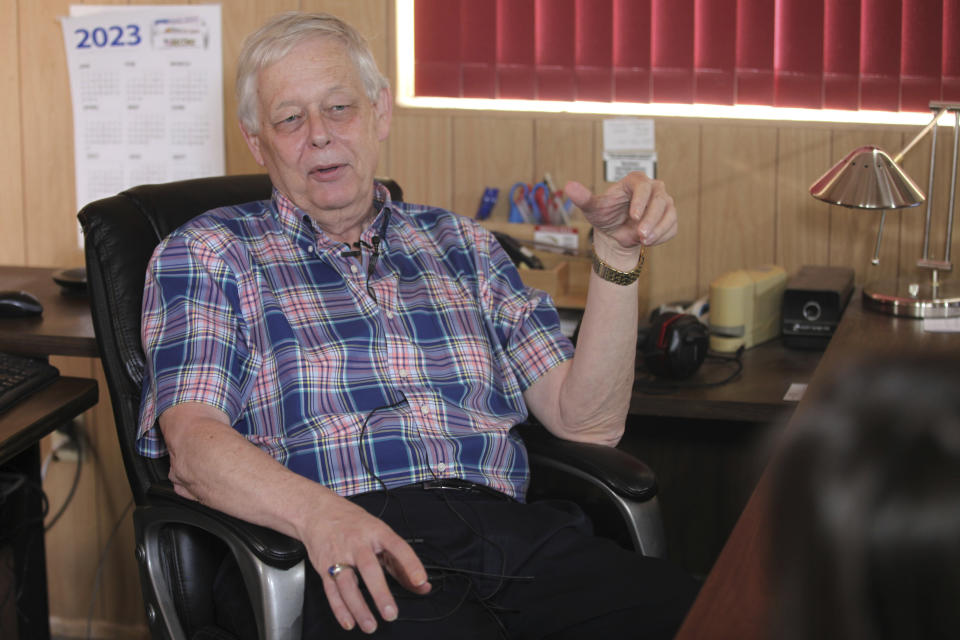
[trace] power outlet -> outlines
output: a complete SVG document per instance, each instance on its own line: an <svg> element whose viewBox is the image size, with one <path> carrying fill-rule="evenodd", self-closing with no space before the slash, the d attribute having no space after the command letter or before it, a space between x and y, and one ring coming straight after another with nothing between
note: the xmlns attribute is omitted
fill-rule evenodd
<svg viewBox="0 0 960 640"><path fill-rule="evenodd" d="M82 424L79 420L75 420L73 425L69 428L71 432L56 430L51 434L51 445L54 452L54 459L63 462L82 462L84 458Z"/></svg>

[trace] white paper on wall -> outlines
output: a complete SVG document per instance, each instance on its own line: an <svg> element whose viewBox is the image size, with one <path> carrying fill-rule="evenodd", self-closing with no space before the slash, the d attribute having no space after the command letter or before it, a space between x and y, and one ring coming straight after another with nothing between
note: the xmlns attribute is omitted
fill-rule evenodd
<svg viewBox="0 0 960 640"><path fill-rule="evenodd" d="M653 119L629 118L612 118L603 120L603 152L605 181L615 183L632 171L642 171L652 178L656 178L657 158L655 142L655 127Z"/></svg>
<svg viewBox="0 0 960 640"><path fill-rule="evenodd" d="M77 208L136 185L224 174L225 170L221 12L219 5L71 5L71 15L61 19L68 66L73 110Z"/></svg>

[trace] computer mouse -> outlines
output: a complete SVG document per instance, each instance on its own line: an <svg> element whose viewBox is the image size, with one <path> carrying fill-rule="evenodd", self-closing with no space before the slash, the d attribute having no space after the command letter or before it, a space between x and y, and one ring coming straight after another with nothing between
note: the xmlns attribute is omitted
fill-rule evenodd
<svg viewBox="0 0 960 640"><path fill-rule="evenodd" d="M42 304L34 295L25 291L7 290L5 291L0 291L0 318L23 317L40 315L43 310Z"/></svg>

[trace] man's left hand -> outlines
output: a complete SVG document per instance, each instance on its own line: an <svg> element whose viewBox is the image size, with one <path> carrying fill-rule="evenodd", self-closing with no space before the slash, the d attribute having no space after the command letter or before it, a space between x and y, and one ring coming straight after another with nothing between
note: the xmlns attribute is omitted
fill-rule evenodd
<svg viewBox="0 0 960 640"><path fill-rule="evenodd" d="M595 234L601 234L614 241L621 250L636 250L641 246L651 246L664 243L676 235L678 221L673 199L667 192L662 181L652 179L641 172L632 172L599 195L595 195L581 183L572 181L565 185L564 193L584 214L593 227Z"/></svg>

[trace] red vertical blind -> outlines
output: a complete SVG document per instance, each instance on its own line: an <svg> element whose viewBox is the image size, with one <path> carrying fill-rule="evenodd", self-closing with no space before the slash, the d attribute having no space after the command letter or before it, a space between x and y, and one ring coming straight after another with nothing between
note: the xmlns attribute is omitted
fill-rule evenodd
<svg viewBox="0 0 960 640"><path fill-rule="evenodd" d="M736 89L734 72L736 60L737 0L696 0L694 8L694 93L699 102L728 105L735 104Z"/></svg>
<svg viewBox="0 0 960 640"><path fill-rule="evenodd" d="M418 96L672 103L741 104L858 110L925 111L930 100L960 101L960 0L414 0L415 91Z"/></svg>
<svg viewBox="0 0 960 640"><path fill-rule="evenodd" d="M612 33L614 85L613 100L623 102L651 102L650 82L651 54L648 35L651 31L651 0L613 0Z"/></svg>
<svg viewBox="0 0 960 640"><path fill-rule="evenodd" d="M960 0L943 0L942 57L942 68L941 83L942 99L948 101L960 101L960 40L957 36L960 32Z"/></svg>
<svg viewBox="0 0 960 640"><path fill-rule="evenodd" d="M735 76L737 91L734 101L739 104L766 105L773 105L775 32L775 6L770 0L737 0L737 22L735 35L736 47L736 57Z"/></svg>

